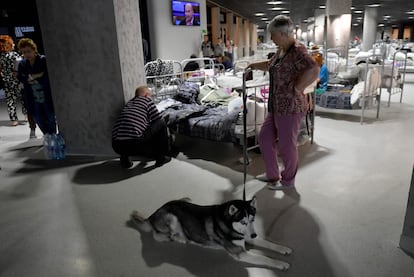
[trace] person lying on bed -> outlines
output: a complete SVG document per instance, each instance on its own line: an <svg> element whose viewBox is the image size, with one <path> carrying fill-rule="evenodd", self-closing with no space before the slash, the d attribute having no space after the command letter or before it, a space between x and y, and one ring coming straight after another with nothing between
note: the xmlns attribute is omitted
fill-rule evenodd
<svg viewBox="0 0 414 277"><path fill-rule="evenodd" d="M112 130L112 146L114 151L120 155L120 163L123 168L131 168L133 164L130 158L132 156L142 156L156 159L156 166L160 166L170 161L170 140L168 130L165 122L151 98L151 92L147 86L139 86L135 92L135 97L126 103L115 124Z"/></svg>

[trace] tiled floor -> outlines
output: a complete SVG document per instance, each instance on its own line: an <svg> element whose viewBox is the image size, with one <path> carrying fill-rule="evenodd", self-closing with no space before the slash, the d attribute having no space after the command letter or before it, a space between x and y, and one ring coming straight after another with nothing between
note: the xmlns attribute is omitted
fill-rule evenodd
<svg viewBox="0 0 414 277"><path fill-rule="evenodd" d="M290 256L277 256L291 264L291 269L286 272L273 271L236 262L223 251L206 249L197 246L154 242L150 235L126 227L125 222L134 208L147 216L166 201L188 196L197 204L210 204L241 197L243 179L242 166L237 162L242 152L233 145L181 138L178 142L183 153L161 168L153 168L151 162L144 166L137 162L134 168L128 171L120 169L117 160L86 157L70 157L64 161L45 161L41 147L41 139L28 141L29 130L27 126L10 127L3 102L0 107L0 239L0 276L226 276L310 276L315 277L414 276L414 259L398 248L404 218L414 158L414 83L406 83L403 104L398 103L399 95L393 96L390 109L382 104L380 118L376 121L374 109L367 112L367 123L359 125L359 111L345 111L319 110L316 119L315 143L300 146L301 161L295 190L287 194L268 191L260 182L253 180L253 176L263 171L263 163L257 154L251 153L252 162L248 169L247 196L258 195L257 229L259 234L293 248L295 252Z"/></svg>

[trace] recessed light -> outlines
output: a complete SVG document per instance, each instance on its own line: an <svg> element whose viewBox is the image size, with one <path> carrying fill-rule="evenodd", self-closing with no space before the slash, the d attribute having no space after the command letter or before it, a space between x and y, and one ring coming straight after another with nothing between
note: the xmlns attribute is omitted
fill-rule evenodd
<svg viewBox="0 0 414 277"><path fill-rule="evenodd" d="M378 27L382 27L386 25L383 24L378 24Z"/></svg>
<svg viewBox="0 0 414 277"><path fill-rule="evenodd" d="M355 24L351 24L354 26L359 26L359 23L353 23Z"/></svg>
<svg viewBox="0 0 414 277"><path fill-rule="evenodd" d="M256 13L253 15L258 16L263 16L266 14L264 13L263 13L259 12L261 13Z"/></svg>
<svg viewBox="0 0 414 277"><path fill-rule="evenodd" d="M278 7L275 7L267 9L270 10L277 11L280 10L284 10L284 8Z"/></svg>
<svg viewBox="0 0 414 277"><path fill-rule="evenodd" d="M362 13L364 12L361 10L356 10L353 12L359 14Z"/></svg>
<svg viewBox="0 0 414 277"><path fill-rule="evenodd" d="M366 6L371 7L373 8L374 7L379 7L382 5L380 4L371 4Z"/></svg>
<svg viewBox="0 0 414 277"><path fill-rule="evenodd" d="M280 12L283 14L288 14L291 12L289 10L285 10Z"/></svg>
<svg viewBox="0 0 414 277"><path fill-rule="evenodd" d="M283 2L281 1L271 1L267 2L267 4L272 5L276 5L283 4Z"/></svg>
<svg viewBox="0 0 414 277"><path fill-rule="evenodd" d="M327 7L324 5L320 5L319 8L321 9L325 9Z"/></svg>
<svg viewBox="0 0 414 277"><path fill-rule="evenodd" d="M260 19L264 21L270 20L268 19L270 18L265 17Z"/></svg>
<svg viewBox="0 0 414 277"><path fill-rule="evenodd" d="M414 11L408 11L410 12L405 12L408 14L414 14Z"/></svg>
<svg viewBox="0 0 414 277"><path fill-rule="evenodd" d="M352 6L350 9L353 10L356 8Z"/></svg>

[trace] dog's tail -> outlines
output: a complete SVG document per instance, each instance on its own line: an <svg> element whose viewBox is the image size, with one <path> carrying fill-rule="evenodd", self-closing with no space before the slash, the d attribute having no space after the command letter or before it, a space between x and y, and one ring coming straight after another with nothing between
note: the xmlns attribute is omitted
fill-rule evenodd
<svg viewBox="0 0 414 277"><path fill-rule="evenodd" d="M130 225L134 225L130 227L133 227L139 229L140 231L149 232L152 230L152 226L151 226L150 222L141 215L140 215L138 211L133 211L130 216L130 222L129 220Z"/></svg>

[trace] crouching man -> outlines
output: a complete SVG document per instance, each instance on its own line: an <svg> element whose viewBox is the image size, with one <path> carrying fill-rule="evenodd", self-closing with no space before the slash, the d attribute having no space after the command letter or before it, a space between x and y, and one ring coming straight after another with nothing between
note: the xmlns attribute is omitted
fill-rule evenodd
<svg viewBox="0 0 414 277"><path fill-rule="evenodd" d="M156 160L156 166L160 166L170 161L171 157L169 156L170 148L170 141L167 127L165 122L151 98L151 92L147 86L139 86L135 92L135 97L126 103L115 124L112 130L112 146L114 151L120 155L120 163L123 168L129 168L133 165L130 156L143 156L148 158L152 158Z"/></svg>

